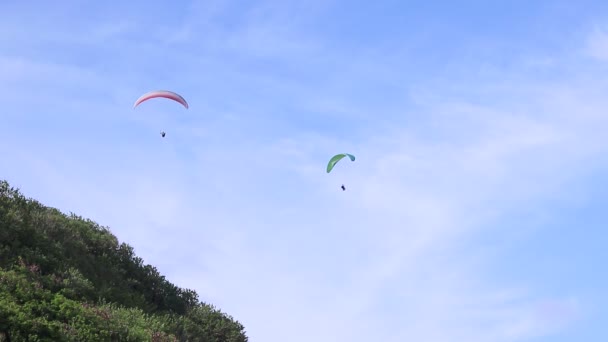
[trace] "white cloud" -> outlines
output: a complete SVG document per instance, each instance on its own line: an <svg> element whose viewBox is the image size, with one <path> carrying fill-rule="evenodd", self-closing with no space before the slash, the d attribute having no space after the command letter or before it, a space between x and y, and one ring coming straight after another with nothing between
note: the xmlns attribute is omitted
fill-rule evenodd
<svg viewBox="0 0 608 342"><path fill-rule="evenodd" d="M602 28L596 27L594 31L588 36L587 41L586 52L589 56L597 59L603 61L608 61L608 32Z"/></svg>
<svg viewBox="0 0 608 342"><path fill-rule="evenodd" d="M467 244L467 237L478 230L492 229L492 224L528 206L542 205L543 201L554 196L578 174L579 168L570 164L589 157L588 141L598 138L589 134L591 126L599 123L584 115L569 118L557 114L548 119L533 119L531 114L516 117L489 109L478 108L467 118L455 117L444 122L469 133L464 141L451 139L448 133L443 145L412 138L407 129L398 134L359 143L357 162L341 164L335 178L321 174L323 166L313 161L316 150L332 150L327 139L316 140L314 136L294 137L286 147L272 148L290 155L288 164L300 166L307 179L294 191L310 199L308 205L278 217L285 220L265 221L287 203L277 204L275 209L261 209L256 216L240 220L227 231L246 229L248 241L234 245L233 249L209 258L214 264L207 276L179 277L186 283L196 284L210 278L218 282L215 289L203 285L202 293L214 293L222 305L248 323L252 337L263 339L292 339L299 323L306 322L316 328L300 335L301 340L364 339L368 338L421 339L429 341L513 341L559 331L561 323L542 321L534 302L544 299L532 293L543 288L531 287L531 294L500 299L494 297L517 284L506 284L498 288L490 287L483 282L483 267L465 259L471 253L483 259L485 255L453 248ZM267 327L265 321L278 311L290 315L295 309L298 313ZM393 302L397 307L388 315L375 307L384 301ZM348 181L349 190L343 193L336 188L342 173ZM262 149L257 156L260 160L271 160L272 153L264 153ZM309 156L296 153L293 146L302 146ZM561 108L561 113L568 113L580 106ZM528 101L549 102L550 97ZM262 176L262 183L272 187Z"/></svg>

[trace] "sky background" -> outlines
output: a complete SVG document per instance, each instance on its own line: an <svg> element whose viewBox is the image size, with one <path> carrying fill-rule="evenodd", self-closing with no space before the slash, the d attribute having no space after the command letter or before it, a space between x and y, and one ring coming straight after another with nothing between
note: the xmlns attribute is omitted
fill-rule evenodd
<svg viewBox="0 0 608 342"><path fill-rule="evenodd" d="M47 205L87 217L107 227L176 285L196 290L203 301L214 304L244 324L251 341L277 342L394 341L456 342L543 341L608 341L608 278L606 271L608 234L608 1L330 1L75 1L0 1L0 8L0 178ZM188 110L169 100L153 99L133 109L133 103L143 92L165 88L180 93L191 104ZM324 169L331 155L344 152L355 154L357 161L342 160L329 176Z"/></svg>

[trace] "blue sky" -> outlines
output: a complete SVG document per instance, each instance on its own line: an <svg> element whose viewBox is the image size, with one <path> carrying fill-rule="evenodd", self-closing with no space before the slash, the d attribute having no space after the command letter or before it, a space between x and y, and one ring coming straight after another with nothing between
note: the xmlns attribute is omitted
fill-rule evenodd
<svg viewBox="0 0 608 342"><path fill-rule="evenodd" d="M0 177L48 205L85 216L105 225L177 285L197 290L203 300L217 305L244 324L251 341L492 341L606 341L607 278L601 270L607 259L608 141L608 3L600 1L382 1L202 1L198 2L138 1L108 4L93 1L25 2L8 0L0 2L0 102L1 106ZM190 110L169 101L148 101L133 111L132 104L145 91L170 88L187 98ZM341 162L329 176L324 170L329 157L342 151L355 154L356 162Z"/></svg>

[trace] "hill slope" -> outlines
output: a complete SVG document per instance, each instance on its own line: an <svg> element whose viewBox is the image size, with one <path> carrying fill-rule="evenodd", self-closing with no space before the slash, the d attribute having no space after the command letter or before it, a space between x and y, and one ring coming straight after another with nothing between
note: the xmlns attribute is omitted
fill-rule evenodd
<svg viewBox="0 0 608 342"><path fill-rule="evenodd" d="M246 342L248 339L241 324L211 305L200 302L195 291L180 288L171 283L152 266L143 264L142 259L136 256L130 246L117 240L107 228L73 214L67 215L25 197L5 181L0 181L0 341L173 341Z"/></svg>

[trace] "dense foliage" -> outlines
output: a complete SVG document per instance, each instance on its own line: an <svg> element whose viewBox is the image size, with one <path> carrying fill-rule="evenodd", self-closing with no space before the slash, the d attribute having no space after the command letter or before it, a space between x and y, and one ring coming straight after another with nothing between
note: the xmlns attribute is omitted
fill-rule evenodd
<svg viewBox="0 0 608 342"><path fill-rule="evenodd" d="M213 306L200 302L196 292L174 286L151 265L144 265L142 259L135 255L132 247L124 243L119 244L117 239L107 228L73 214L67 215L25 197L5 181L0 181L0 341L175 341L248 342L242 325Z"/></svg>

